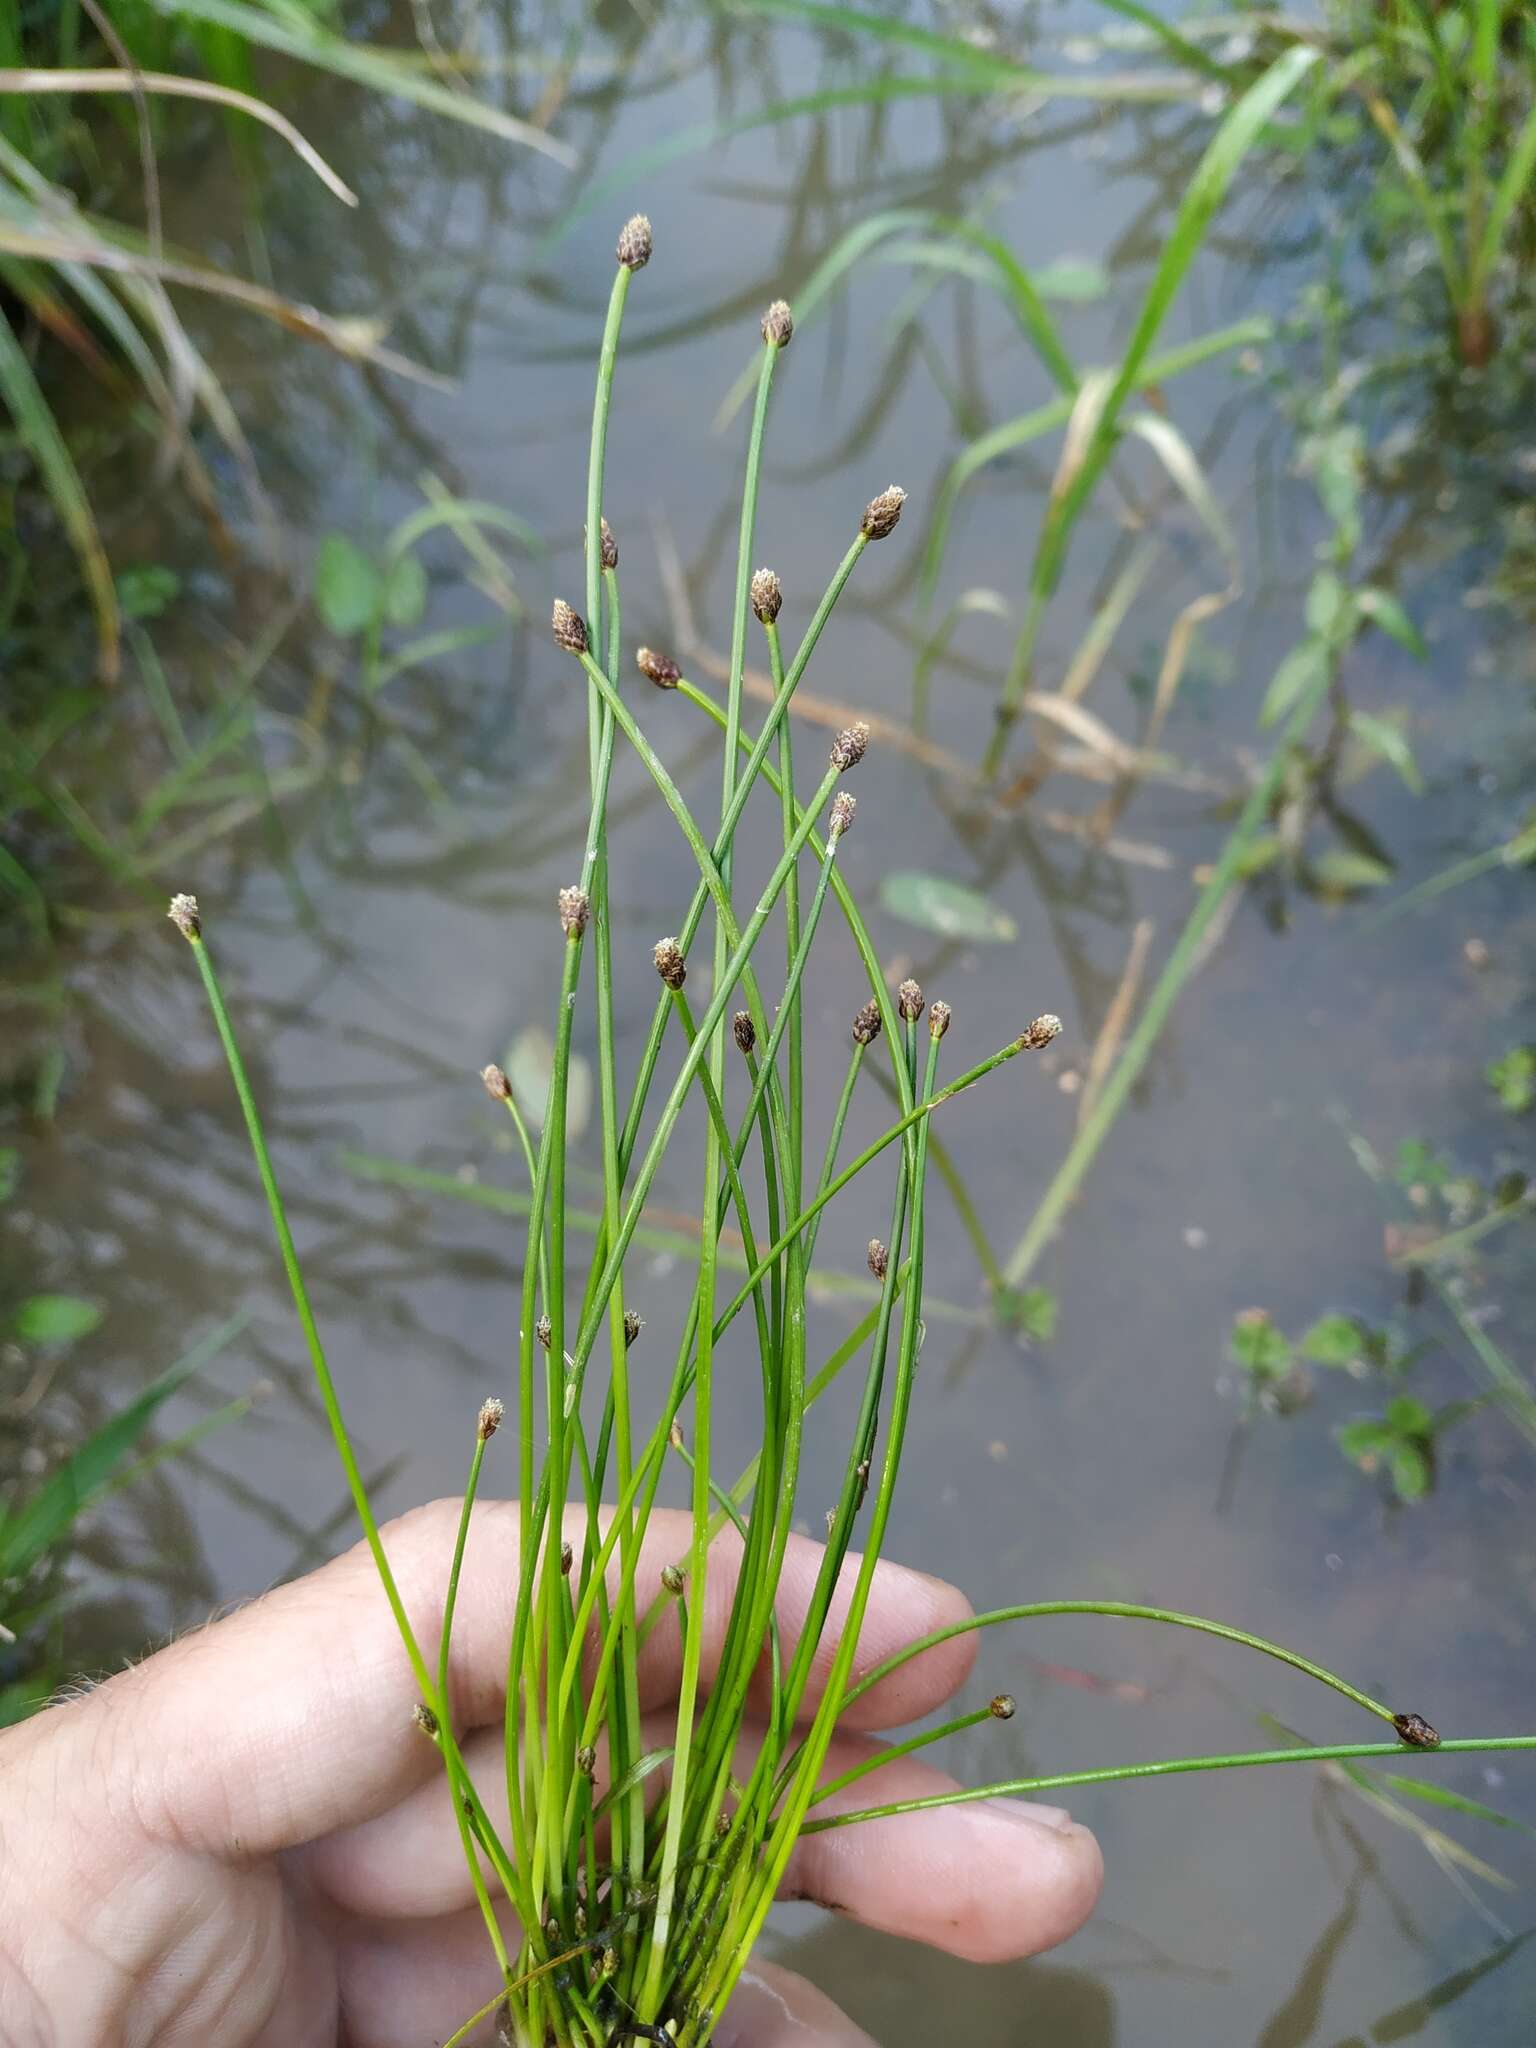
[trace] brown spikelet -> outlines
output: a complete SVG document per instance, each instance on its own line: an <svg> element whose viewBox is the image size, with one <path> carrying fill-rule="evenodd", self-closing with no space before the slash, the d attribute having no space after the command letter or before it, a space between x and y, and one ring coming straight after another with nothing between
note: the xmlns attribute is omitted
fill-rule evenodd
<svg viewBox="0 0 1536 2048"><path fill-rule="evenodd" d="M778 350L786 347L792 338L794 326L791 310L787 302L779 298L769 306L762 319L761 330L764 341Z"/></svg>
<svg viewBox="0 0 1536 2048"><path fill-rule="evenodd" d="M872 1238L868 1243L867 1261L869 1269L875 1279L883 1281L888 1271L889 1255L887 1246L880 1239Z"/></svg>
<svg viewBox="0 0 1536 2048"><path fill-rule="evenodd" d="M778 575L771 569L761 568L753 574L750 589L751 602L756 617L765 625L776 622L782 605L782 587Z"/></svg>
<svg viewBox="0 0 1536 2048"><path fill-rule="evenodd" d="M619 558L617 542L609 523L605 517L600 519L600 564L605 571L617 569Z"/></svg>
<svg viewBox="0 0 1536 2048"><path fill-rule="evenodd" d="M511 1097L511 1085L503 1069L494 1062L482 1069L481 1078L488 1092L495 1100L506 1101Z"/></svg>
<svg viewBox="0 0 1536 2048"><path fill-rule="evenodd" d="M556 599L552 605L551 628L555 643L565 651L578 657L586 653L588 646L588 637L585 623L579 614L564 600Z"/></svg>
<svg viewBox="0 0 1536 2048"><path fill-rule="evenodd" d="M867 1046L879 1036L882 1026L879 1003L872 998L862 1006L855 1016L852 1028L853 1041L858 1045Z"/></svg>
<svg viewBox="0 0 1536 2048"><path fill-rule="evenodd" d="M647 265L653 251L652 227L648 217L637 213L627 221L619 235L616 250L617 261L633 272Z"/></svg>
<svg viewBox="0 0 1536 2048"><path fill-rule="evenodd" d="M903 488L893 485L870 501L865 510L861 524L861 531L867 540L874 541L886 538L895 529L900 517L906 494Z"/></svg>
<svg viewBox="0 0 1536 2048"><path fill-rule="evenodd" d="M994 1718L1004 1721L1012 1719L1016 1712L1016 1703L1013 1696L1004 1693L994 1697L989 1705L989 1711Z"/></svg>
<svg viewBox="0 0 1536 2048"><path fill-rule="evenodd" d="M931 1006L929 1012L929 1025L931 1037L936 1040L941 1039L948 1030L952 1015L951 1007L943 1000L936 1000Z"/></svg>
<svg viewBox="0 0 1536 2048"><path fill-rule="evenodd" d="M596 1748L591 1745L583 1745L576 1753L575 1762L578 1773L590 1781L595 1778L596 1766Z"/></svg>
<svg viewBox="0 0 1536 2048"><path fill-rule="evenodd" d="M898 1010L903 1019L909 1022L914 1022L921 1013L923 1006L923 992L920 984L915 979L909 978L902 982L898 990Z"/></svg>
<svg viewBox="0 0 1536 2048"><path fill-rule="evenodd" d="M829 756L830 764L840 772L845 772L857 765L864 758L869 738L869 727L861 720L853 725L840 731L836 736Z"/></svg>
<svg viewBox="0 0 1536 2048"><path fill-rule="evenodd" d="M1061 1034L1063 1028L1060 1019L1052 1013L1045 1013L1032 1021L1016 1042L1021 1050L1037 1050L1048 1045Z"/></svg>
<svg viewBox="0 0 1536 2048"><path fill-rule="evenodd" d="M624 1313L623 1325L626 1347L632 1346L637 1340L644 1327L644 1322L637 1312L629 1310Z"/></svg>
<svg viewBox="0 0 1536 2048"><path fill-rule="evenodd" d="M562 1544L560 1556L560 1567L562 1576L569 1576L574 1564L574 1552L572 1544L567 1541Z"/></svg>
<svg viewBox="0 0 1536 2048"><path fill-rule="evenodd" d="M663 1567L660 1574L661 1584L666 1591L675 1596L682 1595L686 1582L684 1572L679 1565L672 1563Z"/></svg>
<svg viewBox="0 0 1536 2048"><path fill-rule="evenodd" d="M756 1028L749 1011L743 1010L735 1013L733 1020L733 1034L737 1045L743 1056L750 1056L756 1048Z"/></svg>
<svg viewBox="0 0 1536 2048"><path fill-rule="evenodd" d="M539 1343L546 1351L550 1350L552 1339L552 1325L550 1317L546 1314L541 1314L535 1323L535 1334Z"/></svg>
<svg viewBox="0 0 1536 2048"><path fill-rule="evenodd" d="M832 802L828 828L830 836L838 839L851 828L857 809L857 800L848 791L839 791Z"/></svg>
<svg viewBox="0 0 1536 2048"><path fill-rule="evenodd" d="M496 1433L505 1416L505 1403L499 1398L493 1397L486 1400L480 1409L477 1421L477 1435L483 1443Z"/></svg>
<svg viewBox="0 0 1536 2048"><path fill-rule="evenodd" d="M1401 1713L1393 1716L1392 1724L1400 1740L1408 1746L1423 1749L1433 1749L1439 1746L1441 1738L1435 1729L1421 1716L1415 1713Z"/></svg>
<svg viewBox="0 0 1536 2048"><path fill-rule="evenodd" d="M171 897L167 914L169 918L189 941L199 938L201 934L200 914L197 897L186 893L179 893Z"/></svg>
<svg viewBox="0 0 1536 2048"><path fill-rule="evenodd" d="M586 928L590 915L590 900L586 892L577 886L567 886L558 892L558 913L562 930L568 939L580 936Z"/></svg>
<svg viewBox="0 0 1536 2048"><path fill-rule="evenodd" d="M676 935L659 940L653 949L653 959L658 974L668 988L676 991L682 988L686 979L686 962Z"/></svg>
<svg viewBox="0 0 1536 2048"><path fill-rule="evenodd" d="M641 673L657 687L665 689L675 688L681 678L682 672L680 665L672 658L642 645L637 651L636 660Z"/></svg>
<svg viewBox="0 0 1536 2048"><path fill-rule="evenodd" d="M411 1709L411 1718L417 1729L430 1739L436 1740L439 1730L438 1717L426 1703L416 1702Z"/></svg>

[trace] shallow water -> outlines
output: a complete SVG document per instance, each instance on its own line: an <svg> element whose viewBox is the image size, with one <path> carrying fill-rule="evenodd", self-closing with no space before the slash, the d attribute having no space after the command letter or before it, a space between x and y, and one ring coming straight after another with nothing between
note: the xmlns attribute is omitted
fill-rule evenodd
<svg viewBox="0 0 1536 2048"><path fill-rule="evenodd" d="M395 313L394 345L456 379L451 395L365 378L247 327L213 331L296 564L328 527L379 532L414 504L420 471L517 511L553 549L516 570L534 625L393 698L447 799L431 804L387 737L246 839L162 879L198 889L240 1014L335 1370L389 1510L460 1487L473 1410L504 1379L516 1308L509 1223L466 1204L364 1183L339 1163L346 1147L510 1187L518 1169L474 1072L550 1011L555 890L579 864L586 770L580 694L541 628L552 594L577 596L586 414L615 226L638 205L656 222L657 257L635 280L610 448L607 506L623 547L626 641L675 642L657 551L674 544L709 642L725 643L742 421L712 429L769 296L796 291L845 227L887 203L975 207L1028 263L1091 255L1113 273L1107 296L1060 312L1076 360L1101 360L1124 336L1169 206L1206 131L1191 109L1113 116L912 101L753 131L614 184L605 181L657 137L828 81L840 60L812 35L778 25L704 30L615 14L587 33L554 126L582 150L593 206L553 241L573 189L562 172L482 136L309 84L295 115L364 195L356 222L278 163L265 215L272 270L299 298ZM975 1255L945 1194L929 1205L930 1329L890 1550L964 1583L979 1605L1072 1594L1159 1602L1233 1619L1288 1642L1454 1733L1528 1726L1533 1573L1530 1447L1488 1410L1448 1439L1431 1500L1399 1512L1337 1453L1332 1428L1381 1399L1323 1373L1311 1407L1242 1432L1223 1353L1233 1314L1257 1302L1293 1333L1329 1307L1384 1321L1404 1295L1383 1254L1384 1207L1346 1141L1423 1138L1487 1177L1523 1154L1480 1069L1528 1030L1529 887L1495 874L1418 915L1368 930L1366 905L1293 900L1283 929L1248 899L1191 987L1036 1279L1060 1297L1055 1339L1027 1349L988 1319ZM1109 1866L1101 1919L1058 1957L981 1972L794 1910L773 1939L889 2048L928 2042L963 2016L967 2041L1131 2048L1528 2042L1536 1951L1499 1946L1526 1927L1534 1861L1522 1838L1430 1812L1515 1884L1460 1883L1341 1782L1282 1771L1079 1794ZM1210 788L1145 784L1118 826L1163 867L1094 854L1041 816L1087 809L1099 790L1063 775L1008 815L888 745L871 749L845 863L886 959L953 1003L960 1065L1054 1008L1068 1029L1049 1060L1016 1064L944 1113L943 1135L993 1243L1006 1258L1073 1131L1080 1075L1141 918L1162 961L1225 830L1211 790L1235 787L1263 687L1293 638L1320 519L1264 392L1227 360L1167 390L1238 531L1246 591L1207 631L1164 741ZM221 1064L184 962L152 933L82 942L68 969L78 1006L58 1127L29 1141L19 1233L42 1283L94 1294L109 1318L81 1355L100 1399L139 1381L234 1305L254 1318L209 1376L231 1394L265 1374L278 1389L255 1416L159 1477L125 1545L158 1571L141 1611L156 1628L258 1587L341 1539L312 1532L340 1499ZM924 348L890 336L911 272L880 264L799 333L781 365L757 550L782 574L793 637L874 490L897 478L913 495L898 537L866 558L807 679L817 693L904 721L912 700L911 595L925 513L959 438L932 366L985 424L1045 400L1047 383L992 300L945 284L923 308ZM1406 708L1428 795L1377 769L1350 800L1410 881L1513 830L1524 804L1513 635L1465 596L1484 563L1436 550L1415 517L1383 495L1363 555L1390 564L1433 652L1424 667L1375 635L1347 671L1357 704ZM1125 1624L1060 1620L988 1644L976 1684L1018 1694L1020 1716L965 1747L954 1768L995 1775L1266 1744L1262 1711L1318 1740L1367 1732L1290 1675ZM1165 346L1290 298L1316 232L1305 200L1250 187L1171 316ZM614 926L626 936L622 1062L636 1052L655 992L647 952L691 890L689 859L630 761L618 769ZM1126 676L1153 673L1174 614L1224 573L1196 524L1133 457L1126 471L1168 545L1089 702L1123 734L1137 729ZM958 517L941 590L1019 593L1055 451L986 475ZM926 868L982 886L1019 928L1001 947L937 941L874 907L887 868ZM964 761L980 754L1011 635L978 614L934 680L933 735ZM1123 548L1107 494L1078 538L1042 644L1041 677L1060 675ZM835 935L815 965L815 1106L831 1107L859 979ZM170 171L174 229L191 241L232 203L216 138ZM300 619L268 674L273 708L296 713L343 659ZM647 728L705 804L717 759L675 699L645 701ZM1440 1339L1413 1385L1431 1403L1480 1390L1473 1360L1427 1307L1412 1328ZM1460 1758L1435 1779L1536 1821L1532 1772ZM832 1212L819 1259L857 1275L884 1188ZM447 541L433 544L433 626L484 616ZM662 1361L678 1272L659 1258L630 1287ZM1504 1345L1520 1360L1518 1223L1493 1267ZM220 609L241 640L267 622L271 584L249 576ZM803 1498L832 1498L840 1436L813 1432ZM217 658L209 634L169 623L161 651L191 672ZM686 1146L657 1199L685 1215L698 1204ZM813 1357L835 1345L851 1314L836 1297L819 1305ZM725 1465L748 1444L747 1402L723 1416ZM855 1112L868 1134L885 1121L873 1089ZM802 776L826 736L800 727Z"/></svg>

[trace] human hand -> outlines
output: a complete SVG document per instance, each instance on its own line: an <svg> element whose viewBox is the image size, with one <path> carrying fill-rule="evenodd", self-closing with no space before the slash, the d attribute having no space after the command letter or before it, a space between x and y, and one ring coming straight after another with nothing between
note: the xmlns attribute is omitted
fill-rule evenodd
<svg viewBox="0 0 1536 2048"><path fill-rule="evenodd" d="M16 2048L429 2048L495 1994L497 1979L463 1857L441 1760L413 1723L414 1685L369 1555L362 1547L0 1737L0 2042ZM1028 1955L1068 1937L1094 1908L1102 1871L1095 1839L1056 1808L990 1800L802 1837L783 1888L894 1933L985 1962ZM505 1502L476 1509L456 1613L450 1686L455 1725L472 1777L489 1788L500 1766L506 1653L517 1583L518 1510ZM851 2048L865 2038L823 1995L789 1973L753 1963L714 2032L718 2048ZM924 1652L850 1708L826 1760L829 1778L869 1751L865 1730L894 1727L932 1711L965 1681L975 1654L972 1634ZM855 1678L904 1645L970 1612L956 1588L882 1560L853 1665ZM435 1641L460 1503L444 1500L406 1515L383 1534L418 1639ZM916 1759L899 1759L821 1811L940 1792L954 1781ZM692 1538L689 1517L657 1512L649 1525L637 1584L643 1605ZM792 1642L814 1582L821 1547L793 1538L777 1595L780 1630ZM729 1531L712 1549L706 1619L705 1678L721 1643L739 1552ZM663 1724L679 1678L675 1646L656 1630L640 1660L641 1704ZM841 1601L817 1653L816 1682L824 1678L839 1631Z"/></svg>

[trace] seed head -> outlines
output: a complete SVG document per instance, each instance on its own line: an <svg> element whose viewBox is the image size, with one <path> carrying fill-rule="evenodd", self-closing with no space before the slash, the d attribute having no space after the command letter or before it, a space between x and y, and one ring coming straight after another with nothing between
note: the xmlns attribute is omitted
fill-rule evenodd
<svg viewBox="0 0 1536 2048"><path fill-rule="evenodd" d="M862 1006L856 1014L853 1022L852 1035L855 1043L866 1047L879 1036L882 1026L880 1009L877 1001L871 999Z"/></svg>
<svg viewBox="0 0 1536 2048"><path fill-rule="evenodd" d="M564 600L556 599L552 605L551 628L555 643L566 652L579 657L587 652L588 640L586 625L580 615Z"/></svg>
<svg viewBox="0 0 1536 2048"><path fill-rule="evenodd" d="M914 1022L921 1013L923 1006L923 992L920 984L915 979L909 978L902 982L898 990L898 1010L903 1019L909 1022Z"/></svg>
<svg viewBox="0 0 1536 2048"><path fill-rule="evenodd" d="M411 1709L411 1718L417 1729L429 1739L436 1739L439 1731L439 1724L436 1716L432 1709L424 1703L416 1702Z"/></svg>
<svg viewBox="0 0 1536 2048"><path fill-rule="evenodd" d="M848 791L839 791L833 800L829 821L829 835L835 839L839 838L851 828L857 808L856 799Z"/></svg>
<svg viewBox="0 0 1536 2048"><path fill-rule="evenodd" d="M617 568L619 559L618 544L608 521L605 517L600 519L600 565L605 570L613 570Z"/></svg>
<svg viewBox="0 0 1536 2048"><path fill-rule="evenodd" d="M586 892L576 885L560 889L558 900L558 913L562 930L568 939L580 936L586 927L590 916L590 901Z"/></svg>
<svg viewBox="0 0 1536 2048"><path fill-rule="evenodd" d="M573 1545L567 1541L562 1544L560 1559L560 1567L562 1576L569 1576L573 1566L574 1558Z"/></svg>
<svg viewBox="0 0 1536 2048"><path fill-rule="evenodd" d="M482 1069L481 1078L489 1094L496 1100L505 1101L511 1098L511 1086L507 1076L501 1067L492 1062Z"/></svg>
<svg viewBox="0 0 1536 2048"><path fill-rule="evenodd" d="M683 673L679 665L673 658L646 647L637 649L637 667L657 688L667 689L675 688Z"/></svg>
<svg viewBox="0 0 1536 2048"><path fill-rule="evenodd" d="M867 749L870 728L862 720L843 730L836 735L829 757L831 765L840 772L846 772L861 761Z"/></svg>
<svg viewBox="0 0 1536 2048"><path fill-rule="evenodd" d="M951 1007L940 999L931 1005L929 1013L930 1036L936 1040L941 1039L948 1030L952 1014Z"/></svg>
<svg viewBox="0 0 1536 2048"><path fill-rule="evenodd" d="M860 1461L856 1468L856 1476L858 1483L858 1491L855 1502L856 1510L862 1507L866 1498L871 1470L871 1461L867 1458Z"/></svg>
<svg viewBox="0 0 1536 2048"><path fill-rule="evenodd" d="M681 1425L674 1420L669 1430L669 1442L672 1448L679 1451L683 1449L684 1437Z"/></svg>
<svg viewBox="0 0 1536 2048"><path fill-rule="evenodd" d="M637 213L627 221L619 235L616 250L617 261L632 271L638 270L647 264L652 254L653 240L651 224L648 217Z"/></svg>
<svg viewBox="0 0 1536 2048"><path fill-rule="evenodd" d="M593 1745L583 1745L577 1752L575 1760L577 1772L590 1781L595 1778L596 1762L596 1751Z"/></svg>
<svg viewBox="0 0 1536 2048"><path fill-rule="evenodd" d="M715 1817L714 1830L718 1838L723 1839L730 1833L732 1825L732 1815L723 1810Z"/></svg>
<svg viewBox="0 0 1536 2048"><path fill-rule="evenodd" d="M550 1350L552 1338L552 1326L550 1317L546 1314L541 1314L535 1323L535 1334L540 1344L546 1351Z"/></svg>
<svg viewBox="0 0 1536 2048"><path fill-rule="evenodd" d="M1060 1018L1051 1013L1044 1013L1032 1021L1016 1042L1022 1050L1038 1050L1048 1045L1061 1034L1063 1028Z"/></svg>
<svg viewBox="0 0 1536 2048"><path fill-rule="evenodd" d="M861 524L861 531L867 540L874 541L886 538L895 529L900 517L906 494L903 488L893 485L870 501L865 510Z"/></svg>
<svg viewBox="0 0 1536 2048"><path fill-rule="evenodd" d="M762 318L761 330L764 341L780 351L789 344L794 331L791 309L786 301L779 299L771 304Z"/></svg>
<svg viewBox="0 0 1536 2048"><path fill-rule="evenodd" d="M868 1243L867 1262L871 1273L877 1280L884 1281L888 1270L889 1255L887 1246L880 1239L872 1238Z"/></svg>
<svg viewBox="0 0 1536 2048"><path fill-rule="evenodd" d="M1401 1713L1393 1716L1393 1726L1401 1741L1409 1746L1422 1749L1433 1749L1438 1747L1441 1739L1435 1729L1421 1716L1415 1713Z"/></svg>
<svg viewBox="0 0 1536 2048"><path fill-rule="evenodd" d="M993 1697L988 1709L994 1718L1004 1721L1010 1720L1016 1714L1016 1703L1013 1696L1004 1693Z"/></svg>
<svg viewBox="0 0 1536 2048"><path fill-rule="evenodd" d="M675 991L682 988L686 979L686 965L682 950L676 935L659 940L653 949L653 958L657 972L667 987Z"/></svg>
<svg viewBox="0 0 1536 2048"><path fill-rule="evenodd" d="M477 1433L481 1442L487 1441L494 1435L504 1419L505 1405L501 1398L493 1397L486 1400L480 1409L477 1424Z"/></svg>
<svg viewBox="0 0 1536 2048"><path fill-rule="evenodd" d="M673 1562L663 1567L660 1576L662 1585L667 1592L675 1596L681 1595L685 1585L685 1578L682 1568Z"/></svg>
<svg viewBox="0 0 1536 2048"><path fill-rule="evenodd" d="M644 1326L644 1321L634 1310L625 1311L623 1323L626 1347L633 1346Z"/></svg>
<svg viewBox="0 0 1536 2048"><path fill-rule="evenodd" d="M752 577L750 591L752 607L759 621L766 625L776 621L782 605L782 588L778 575L772 569L760 568Z"/></svg>
<svg viewBox="0 0 1536 2048"><path fill-rule="evenodd" d="M199 938L201 934L200 912L197 899L193 894L179 893L171 897L167 914L169 918L189 941Z"/></svg>
<svg viewBox="0 0 1536 2048"><path fill-rule="evenodd" d="M733 1032L736 1044L744 1057L752 1055L756 1044L756 1028L750 1013L745 1010L735 1013L733 1020Z"/></svg>

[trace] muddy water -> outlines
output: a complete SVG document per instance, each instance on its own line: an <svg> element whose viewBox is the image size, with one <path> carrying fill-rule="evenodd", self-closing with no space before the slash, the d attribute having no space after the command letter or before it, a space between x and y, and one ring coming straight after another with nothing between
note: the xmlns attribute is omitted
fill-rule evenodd
<svg viewBox="0 0 1536 2048"><path fill-rule="evenodd" d="M579 38L554 125L583 152L581 181L486 138L311 85L297 112L364 197L356 222L280 164L267 199L269 261L297 297L393 315L395 345L455 379L451 394L362 378L244 327L213 334L299 566L329 527L377 534L414 505L421 472L512 509L549 543L548 559L512 559L534 624L384 698L443 790L435 803L389 736L359 737L355 769L165 881L201 891L238 1006L338 1380L390 1510L459 1487L474 1407L505 1380L516 1307L513 1219L348 1172L349 1148L500 1188L521 1182L473 1073L551 1009L554 891L579 865L586 769L581 699L539 626L553 594L577 595L585 422L615 226L638 205L656 222L657 257L635 281L611 441L607 504L623 546L626 639L674 645L679 627L658 562L673 554L709 645L724 646L743 418L713 426L773 293L795 294L843 229L885 204L978 208L1027 263L1092 257L1111 273L1104 296L1059 308L1074 357L1101 361L1122 335L1203 127L1190 109L1120 116L905 102L747 132L631 176L622 167L661 138L856 74L856 60L796 30L637 28L626 14ZM1521 1135L1483 1087L1482 1063L1528 1032L1530 895L1519 874L1492 876L1420 915L1368 930L1364 906L1246 900L1190 989L1036 1280L1060 1300L1055 1339L1026 1347L988 1318L976 1254L947 1195L930 1204L931 1321L891 1550L964 1583L979 1604L1071 1594L1168 1602L1278 1635L1454 1733L1528 1726L1533 1572L1530 1447L1489 1411L1447 1439L1432 1499L1402 1513L1338 1454L1332 1429L1388 1395L1323 1373L1311 1406L1243 1429L1223 1350L1234 1313L1258 1303L1291 1332L1337 1308L1434 1340L1412 1385L1431 1404L1480 1390L1473 1361L1433 1305L1411 1311L1382 1251L1386 1207L1347 1142L1422 1138L1485 1177L1521 1159ZM1520 1838L1422 1808L1514 1880L1510 1891L1448 1869L1341 1782L1277 1773L1103 1789L1075 1801L1102 1838L1110 1877L1097 1925L1047 1962L982 1972L794 1912L773 1940L891 2048L963 2026L969 2043L1134 2048L1528 2041L1536 1963L1499 1945L1529 1925L1534 1860ZM1294 638L1320 517L1268 395L1229 360L1169 387L1168 400L1236 525L1245 592L1206 632L1165 739L1190 774L1142 787L1118 826L1135 859L1093 852L1049 820L1102 794L1065 773L1006 814L890 743L871 750L845 867L869 906L886 869L925 869L982 887L1019 928L1003 946L939 940L871 907L883 957L952 1002L961 1064L1053 1008L1068 1027L1058 1053L954 1105L942 1135L1004 1261L1075 1127L1081 1074L1141 919L1160 963L1216 850L1272 667ZM100 1298L109 1318L82 1354L94 1400L125 1390L233 1307L252 1318L209 1375L221 1392L273 1381L260 1413L160 1477L119 1538L152 1572L139 1611L153 1628L263 1584L336 1541L339 1482L305 1376L222 1068L182 959L151 939L84 944L69 965L77 1006L57 1131L29 1145L22 1228L42 1277ZM808 687L903 723L912 707L911 590L928 506L961 435L1047 399L1045 378L990 295L944 284L905 329L911 268L871 264L782 361L757 550L781 572L793 636L873 491L899 479L912 496L897 538L865 559L818 657ZM1422 667L1378 635L1352 657L1355 702L1405 712L1429 793L1415 799L1383 768L1349 792L1354 809L1411 880L1512 831L1523 809L1516 638L1466 594L1487 563L1441 548L1387 496L1372 504L1364 558L1394 571L1433 651ZM1314 1740L1366 1733L1297 1680L1128 1625L1057 1620L989 1643L977 1688L1014 1690L1022 1711L953 1759L988 1776L1268 1744L1264 1711ZM1165 549L1088 702L1127 736L1177 610L1225 574L1198 525L1133 457L1130 495L1082 530L1042 642L1041 677L1060 676L1125 549L1121 514L1145 513ZM616 770L615 929L622 934L622 1061L634 1058L655 991L646 956L691 889L691 864L632 761ZM1289 301L1318 231L1305 199L1252 189L1173 313L1167 343ZM1055 449L992 470L959 515L941 596L990 589L1017 605ZM1011 635L985 610L967 618L933 684L932 736L962 762L979 756ZM835 1094L858 976L836 932L813 970L813 1129ZM320 674L347 670L305 618L265 677L274 763ZM701 807L718 777L715 753L675 699L641 709ZM658 1253L631 1284L659 1378L683 1267ZM172 200L188 239L230 202L215 149L186 163ZM1436 1780L1536 1820L1530 1772L1446 1763ZM857 1276L885 1189L833 1212L819 1258ZM434 627L485 617L451 542L431 544ZM1482 1283L1521 1359L1518 1224ZM841 1435L816 1431L804 1486L808 1526L834 1491ZM695 1152L684 1145L657 1187L661 1205L697 1212ZM814 1352L832 1347L855 1311L834 1293L818 1304ZM208 639L169 623L166 659L206 668ZM722 1415L726 1465L749 1444L747 1392ZM248 590L229 615L245 639L264 622ZM871 1134L885 1119L872 1089L855 1118ZM820 760L822 729L801 727L801 763ZM515 67L509 105L538 97Z"/></svg>

